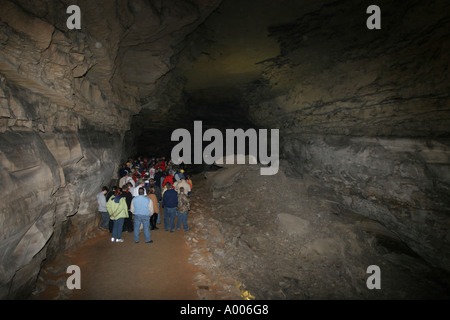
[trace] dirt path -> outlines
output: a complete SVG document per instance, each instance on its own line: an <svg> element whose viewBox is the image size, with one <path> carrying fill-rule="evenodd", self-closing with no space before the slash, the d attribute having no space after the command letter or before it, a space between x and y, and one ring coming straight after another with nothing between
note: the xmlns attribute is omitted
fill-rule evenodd
<svg viewBox="0 0 450 320"><path fill-rule="evenodd" d="M122 236L124 243L111 243L109 232L96 231L92 238L87 241L76 250L67 252L46 268L60 270L62 265L66 269L70 264L79 266L81 271L81 289L70 291L65 287L65 280L71 275L64 273L54 277L53 286L50 279L52 272L47 272L46 287L44 291L34 297L34 299L53 299L66 298L61 295L63 291L68 299L75 300L173 300L194 300L199 299L194 281L195 266L188 263L190 249L185 240L185 231L166 232L161 224L158 230L151 231L151 237L154 242L149 244L144 242L144 234L140 232L140 242L136 244L133 239L133 233L124 232Z"/></svg>
<svg viewBox="0 0 450 320"><path fill-rule="evenodd" d="M96 229L84 243L59 255L53 262L49 263L42 269L34 292L30 299L35 300L198 300L241 300L241 293L237 281L230 277L219 268L211 253L212 249L208 245L210 239L221 238L215 222L211 218L211 201L210 186L202 175L192 176L194 187L191 199L191 208L188 218L189 231L176 231L172 233L164 230L163 223L158 225L159 230L151 231L151 238L154 242L150 244L144 243L144 234L140 232L140 242L135 244L132 233L124 232L122 236L124 243L110 243L110 234ZM69 265L78 265L81 271L81 290L71 290L67 288L67 280L71 275L66 272ZM164 213L162 209L162 222Z"/></svg>

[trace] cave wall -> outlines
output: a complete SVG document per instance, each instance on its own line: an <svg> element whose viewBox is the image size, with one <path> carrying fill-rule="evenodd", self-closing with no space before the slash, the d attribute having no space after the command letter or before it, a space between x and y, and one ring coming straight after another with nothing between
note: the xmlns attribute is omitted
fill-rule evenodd
<svg viewBox="0 0 450 320"><path fill-rule="evenodd" d="M335 214L352 212L380 222L429 263L450 271L450 197L450 142L449 138L450 118L448 60L450 22L446 14L450 8L446 1L414 1L406 3L379 1L382 20L382 30L367 30L365 9L371 4L363 1L330 1L326 4L289 24L270 26L269 33L279 41L281 54L267 63L263 78L248 86L245 96L251 120L261 128L280 128L281 158L289 161L292 174L300 176L310 174L324 181L324 189L314 193L336 204Z"/></svg>
<svg viewBox="0 0 450 320"><path fill-rule="evenodd" d="M43 261L49 261L58 253L82 242L98 223L96 194L116 177L120 161L132 151L134 137L130 130L132 117L141 111L141 100L152 94L159 79L172 68L171 57L177 53L174 49L221 1L157 1L125 0L75 1L81 10L81 30L67 30L66 21L69 16L66 11L72 1L50 1L6 0L0 2L0 177L5 187L4 198L0 205L0 218L2 229L0 236L0 299L27 298L32 291Z"/></svg>

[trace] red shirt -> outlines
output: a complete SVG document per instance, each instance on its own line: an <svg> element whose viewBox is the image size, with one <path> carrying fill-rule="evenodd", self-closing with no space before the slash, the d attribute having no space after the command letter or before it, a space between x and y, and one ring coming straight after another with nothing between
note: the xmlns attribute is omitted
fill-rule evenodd
<svg viewBox="0 0 450 320"><path fill-rule="evenodd" d="M174 177L170 175L168 176L166 176L163 182L163 188L167 182L170 182L173 186L173 179Z"/></svg>

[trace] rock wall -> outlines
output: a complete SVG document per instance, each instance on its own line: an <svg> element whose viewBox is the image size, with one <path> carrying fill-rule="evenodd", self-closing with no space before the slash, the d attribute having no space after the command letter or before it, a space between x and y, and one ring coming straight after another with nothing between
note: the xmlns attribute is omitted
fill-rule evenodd
<svg viewBox="0 0 450 320"><path fill-rule="evenodd" d="M51 260L57 253L81 242L96 225L99 220L95 195L116 176L119 163L132 149L133 135L129 133L132 116L141 110L141 100L152 93L159 78L171 70L171 57L176 54L174 48L218 5L219 1L155 1L127 0L76 1L81 10L81 30L67 30L66 21L69 16L66 11L72 1L50 1L6 0L0 2L0 177L5 188L4 199L0 205L0 218L2 229L0 236L0 299L26 298L31 293L42 263Z"/></svg>
<svg viewBox="0 0 450 320"><path fill-rule="evenodd" d="M285 156L289 158L294 172L301 175L309 173L325 182L322 189L310 190L311 197L323 197L333 204L334 213L340 215L355 213L379 222L424 259L433 265L448 270L450 265L450 244L448 230L450 223L449 213L450 209L449 184L450 180L450 141L430 141L415 139L399 138L395 139L362 137L309 135L291 135L283 138Z"/></svg>
<svg viewBox="0 0 450 320"><path fill-rule="evenodd" d="M378 221L392 231L413 250L430 263L446 270L450 270L450 240L448 233L450 226L450 174L450 155L449 134L450 123L448 63L447 52L449 48L449 22L444 12L448 11L449 5L444 1L397 3L379 2L382 14L382 30L367 30L365 10L369 4L353 1L330 1L324 5L287 25L272 26L269 31L280 43L281 53L277 58L265 62L267 68L262 78L247 88L246 98L251 120L261 128L280 128L282 157L290 162L293 175L311 174L324 181L324 189L310 194L327 198L336 204L336 213L354 212Z"/></svg>

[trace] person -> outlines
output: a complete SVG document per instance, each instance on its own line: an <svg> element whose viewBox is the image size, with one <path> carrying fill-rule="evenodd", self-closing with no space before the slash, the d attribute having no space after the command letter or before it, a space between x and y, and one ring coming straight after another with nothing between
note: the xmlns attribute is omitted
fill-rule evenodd
<svg viewBox="0 0 450 320"><path fill-rule="evenodd" d="M128 173L125 180L126 183L131 183L133 188L134 186L135 188L135 179L134 181L133 176L134 172L133 171L129 173ZM133 168L132 170L134 170Z"/></svg>
<svg viewBox="0 0 450 320"><path fill-rule="evenodd" d="M124 176L120 178L119 182L119 186L122 186L127 183L128 177L129 177L129 173L127 171Z"/></svg>
<svg viewBox="0 0 450 320"><path fill-rule="evenodd" d="M193 186L192 181L190 177L191 176L186 176L186 181L190 186L192 192L192 188Z"/></svg>
<svg viewBox="0 0 450 320"><path fill-rule="evenodd" d="M106 197L105 197L109 190L107 186L103 186L101 192L97 194L97 196L98 210L100 214L102 219L98 227L100 230L104 231L108 231L109 229L109 220L110 220L106 205L107 205L106 201Z"/></svg>
<svg viewBox="0 0 450 320"><path fill-rule="evenodd" d="M117 186L113 186L111 190L107 192L106 197L106 201L108 202L110 198L114 195L117 188Z"/></svg>
<svg viewBox="0 0 450 320"><path fill-rule="evenodd" d="M149 188L150 184L150 179L149 174L150 173L146 172L143 179L144 181L144 186L146 190Z"/></svg>
<svg viewBox="0 0 450 320"><path fill-rule="evenodd" d="M166 183L169 182L172 186L174 182L174 177L172 172L168 172L170 173L166 176L165 177L162 184L164 186L166 186Z"/></svg>
<svg viewBox="0 0 450 320"><path fill-rule="evenodd" d="M153 243L153 240L151 240L150 225L150 218L153 214L153 203L150 198L144 195L144 188L140 187L138 191L139 195L133 198L131 206L131 210L134 215L134 239L135 243L139 243L139 229L142 223L144 233L145 243Z"/></svg>
<svg viewBox="0 0 450 320"><path fill-rule="evenodd" d="M171 183L167 181L166 186L167 190L164 192L163 196L164 220L164 226L166 231L169 231L170 227L170 232L174 232L175 224L176 208L178 205L178 194L173 188Z"/></svg>
<svg viewBox="0 0 450 320"><path fill-rule="evenodd" d="M160 206L160 204L162 200L162 190L161 183L163 179L164 176L160 168L157 171L156 175L155 173L155 193L157 197L158 201L158 209ZM161 214L158 214L157 219L157 224L161 224Z"/></svg>
<svg viewBox="0 0 450 320"><path fill-rule="evenodd" d="M122 189L117 186L114 196L111 197L107 203L107 209L109 213L110 217L113 223L111 242L124 242L121 236L124 222L124 219L128 217L128 210L125 197L122 194Z"/></svg>
<svg viewBox="0 0 450 320"><path fill-rule="evenodd" d="M106 201L108 204L108 202L115 193L117 188L117 186L113 186L111 190L110 189L106 195ZM113 226L114 222L112 219L109 219L109 224L108 228L110 233L112 233Z"/></svg>
<svg viewBox="0 0 450 320"><path fill-rule="evenodd" d="M156 166L152 165L149 171L149 173L150 179L154 179L155 177L156 169L155 171L155 167Z"/></svg>
<svg viewBox="0 0 450 320"><path fill-rule="evenodd" d="M174 183L174 187L178 194L180 194L180 190L182 187L184 191L183 193L187 195L191 190L190 186L186 181L184 177L181 180Z"/></svg>
<svg viewBox="0 0 450 320"><path fill-rule="evenodd" d="M154 186L150 186L148 191L147 196L152 200L154 213L153 214L151 217L150 222L150 230L157 230L160 229L156 226L159 213L159 205L158 201L157 196L155 193L155 188Z"/></svg>
<svg viewBox="0 0 450 320"><path fill-rule="evenodd" d="M154 178L155 182L155 186L161 190L163 188L162 183L162 182L164 178L164 174L161 168L158 168L156 173L155 174Z"/></svg>
<svg viewBox="0 0 450 320"><path fill-rule="evenodd" d="M121 178L125 176L128 172L128 170L129 170L124 162L123 164L122 162L121 167L119 170L119 177ZM118 185L122 185L124 184L120 184Z"/></svg>
<svg viewBox="0 0 450 320"><path fill-rule="evenodd" d="M132 194L129 191L129 186L132 184L124 184L122 187L122 195L125 197L127 205L128 213L128 218L125 218L123 227L123 231L130 232L134 231L133 230L133 218L131 210L131 202L133 198Z"/></svg>
<svg viewBox="0 0 450 320"><path fill-rule="evenodd" d="M130 191L133 197L137 197L139 194L140 187L144 189L144 195L146 195L145 184L144 180L142 179L138 179L136 182L136 187L132 188Z"/></svg>
<svg viewBox="0 0 450 320"><path fill-rule="evenodd" d="M184 171L185 170L176 170L174 174L174 178L177 183L179 181L183 178L185 178L184 173L183 175Z"/></svg>
<svg viewBox="0 0 450 320"><path fill-rule="evenodd" d="M176 209L177 213L178 213L177 224L177 230L181 230L181 225L183 222L183 227L184 231L188 231L189 229L187 222L187 218L188 212L190 209L190 201L188 197L185 193L184 191L185 191L183 187L180 187L180 192L178 195L178 205Z"/></svg>

